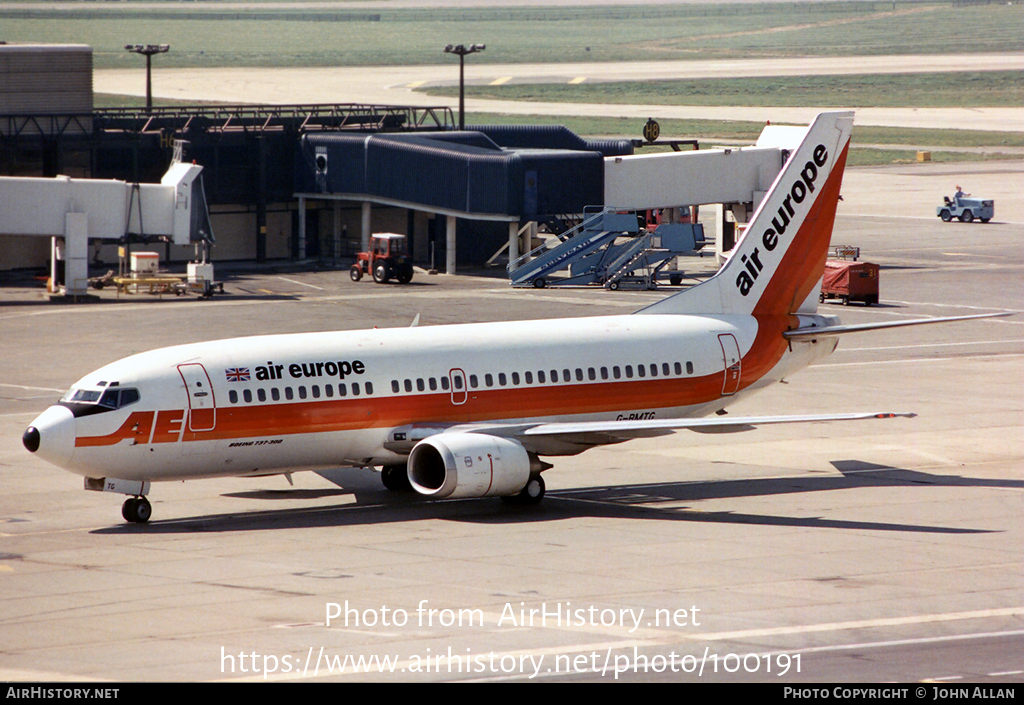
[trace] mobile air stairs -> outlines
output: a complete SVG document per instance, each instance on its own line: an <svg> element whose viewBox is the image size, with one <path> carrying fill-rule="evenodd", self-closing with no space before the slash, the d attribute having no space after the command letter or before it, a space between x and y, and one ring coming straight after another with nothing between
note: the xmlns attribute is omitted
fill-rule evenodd
<svg viewBox="0 0 1024 705"><path fill-rule="evenodd" d="M557 236L557 245L549 241L509 263L508 269L512 286L529 286L600 285L613 290L624 284L634 284L649 289L657 288L658 279L666 275L672 284L679 284L682 278L681 273L662 271L675 257L699 251L706 243L702 225L685 223L660 224L655 228L642 228L636 212L605 208L599 212L587 214L580 225ZM567 269L567 276L550 276Z"/></svg>

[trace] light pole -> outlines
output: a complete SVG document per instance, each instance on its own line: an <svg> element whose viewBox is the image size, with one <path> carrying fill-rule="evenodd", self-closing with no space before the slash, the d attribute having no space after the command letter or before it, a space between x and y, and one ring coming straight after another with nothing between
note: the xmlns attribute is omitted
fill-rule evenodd
<svg viewBox="0 0 1024 705"><path fill-rule="evenodd" d="M459 130L465 130L464 117L464 59L466 55L485 50L485 45L481 44L473 44L468 46L462 45L453 45L449 44L444 48L444 52L458 55L460 59L459 110Z"/></svg>
<svg viewBox="0 0 1024 705"><path fill-rule="evenodd" d="M146 67L147 71L146 80L146 109L149 113L152 108L151 81L151 59L152 55L160 53L166 53L170 48L168 44L154 45L129 45L123 47L128 51L146 56Z"/></svg>

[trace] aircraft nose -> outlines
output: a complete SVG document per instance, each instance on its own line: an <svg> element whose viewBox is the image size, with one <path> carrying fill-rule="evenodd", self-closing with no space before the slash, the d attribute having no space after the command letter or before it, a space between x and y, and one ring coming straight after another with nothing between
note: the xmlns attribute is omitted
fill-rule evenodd
<svg viewBox="0 0 1024 705"><path fill-rule="evenodd" d="M75 438L75 420L71 410L62 406L56 405L50 407L37 417L25 431L22 438L23 444L28 451L37 454L49 462L62 466L70 460L74 448Z"/></svg>
<svg viewBox="0 0 1024 705"><path fill-rule="evenodd" d="M40 442L40 432L33 426L29 426L23 434L23 443L26 448L30 452L34 453L38 450Z"/></svg>

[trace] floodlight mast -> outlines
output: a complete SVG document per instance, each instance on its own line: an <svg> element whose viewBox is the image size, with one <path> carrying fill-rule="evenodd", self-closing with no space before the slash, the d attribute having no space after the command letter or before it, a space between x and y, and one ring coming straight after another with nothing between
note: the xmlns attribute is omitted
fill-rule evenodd
<svg viewBox="0 0 1024 705"><path fill-rule="evenodd" d="M444 48L444 52L458 55L460 59L459 105L459 131L465 130L465 125L464 116L465 112L464 103L464 59L466 55L479 52L485 50L486 46L484 44L458 45L453 45L449 44Z"/></svg>
<svg viewBox="0 0 1024 705"><path fill-rule="evenodd" d="M146 109L149 113L152 108L151 79L151 59L154 54L169 52L170 44L151 45L127 44L123 47L129 52L144 55L146 58Z"/></svg>

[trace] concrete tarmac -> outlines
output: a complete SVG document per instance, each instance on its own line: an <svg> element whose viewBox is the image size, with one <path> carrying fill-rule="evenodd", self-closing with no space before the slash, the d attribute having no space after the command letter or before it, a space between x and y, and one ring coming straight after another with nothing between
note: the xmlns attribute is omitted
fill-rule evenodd
<svg viewBox="0 0 1024 705"><path fill-rule="evenodd" d="M153 486L153 522L128 526L120 517L121 496L82 491L82 479L47 465L23 449L20 435L29 422L79 377L107 362L148 348L236 335L408 325L420 313L420 325L629 312L668 294L663 291L513 290L499 277L417 275L409 287L350 282L347 270L236 272L220 267L228 294L209 301L102 294L96 304L56 305L25 281L0 281L0 679L7 681L231 681L664 680L679 681L1020 683L1024 670L1024 316L849 336L827 360L728 410L734 415L880 410L916 412L917 418L771 427L725 435L689 433L627 443L554 460L545 500L535 508L513 508L497 500L426 501L385 491L373 471L336 469L281 478L211 480ZM848 170L833 243L861 246L863 259L881 264L881 306L822 306L848 323L1024 309L1024 218L1004 193L1023 193L1024 162L1001 162L954 175L937 167ZM933 208L960 178L975 195L999 193L992 224L941 223Z"/></svg>

